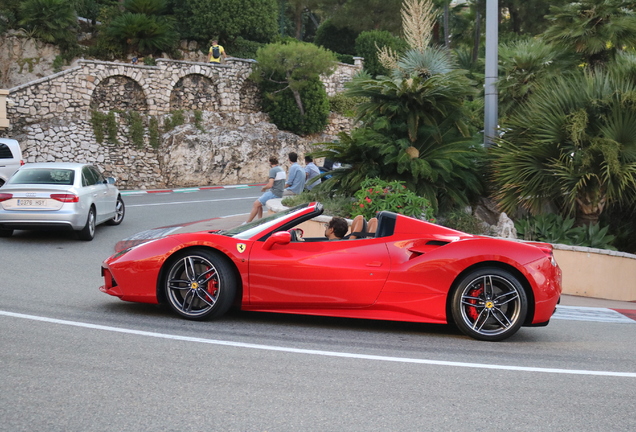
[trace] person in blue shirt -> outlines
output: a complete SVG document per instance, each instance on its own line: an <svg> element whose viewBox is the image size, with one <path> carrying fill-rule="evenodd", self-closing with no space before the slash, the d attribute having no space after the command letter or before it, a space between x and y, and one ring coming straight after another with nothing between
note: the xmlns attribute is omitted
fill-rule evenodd
<svg viewBox="0 0 636 432"><path fill-rule="evenodd" d="M296 195L300 194L303 190L305 185L305 181L306 175L304 169L297 163L298 157L295 152L291 152L288 154L289 160L292 164L288 172L287 181L285 185L284 196Z"/></svg>
<svg viewBox="0 0 636 432"><path fill-rule="evenodd" d="M312 190L316 186L321 183L321 178L315 178L320 176L320 169L314 164L312 156L306 154L305 158L305 168L306 178L305 183L306 181L305 188L308 190Z"/></svg>
<svg viewBox="0 0 636 432"><path fill-rule="evenodd" d="M261 218L263 213L263 208L268 200L282 197L283 193L283 188L285 181L285 172L279 165L278 159L275 157L270 157L269 160L270 167L268 179L268 183L260 190L265 193L255 201L248 219L245 223L249 223L256 218Z"/></svg>

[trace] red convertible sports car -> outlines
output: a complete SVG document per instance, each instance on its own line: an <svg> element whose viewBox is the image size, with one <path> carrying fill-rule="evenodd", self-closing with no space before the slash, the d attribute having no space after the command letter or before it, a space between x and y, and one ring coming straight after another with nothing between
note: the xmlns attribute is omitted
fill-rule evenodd
<svg viewBox="0 0 636 432"><path fill-rule="evenodd" d="M187 319L201 320L220 317L234 304L242 310L431 323L453 323L464 333L479 340L498 341L510 337L522 326L544 326L549 322L561 294L561 272L554 258L550 244L518 242L472 235L390 212L379 212L375 234L328 241L325 237L302 237L300 230L323 212L322 204L313 202L244 225L225 227L227 220L220 219L147 231L119 243L117 252L102 264L104 284L99 290L127 301L150 303L167 303L173 311Z"/></svg>

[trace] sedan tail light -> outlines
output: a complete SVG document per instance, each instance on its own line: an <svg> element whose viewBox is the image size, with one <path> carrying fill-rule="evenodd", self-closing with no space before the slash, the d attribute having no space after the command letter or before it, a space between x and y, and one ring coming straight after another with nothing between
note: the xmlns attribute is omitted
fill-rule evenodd
<svg viewBox="0 0 636 432"><path fill-rule="evenodd" d="M11 199L12 199L13 195L8 193L0 193L0 202L5 201Z"/></svg>
<svg viewBox="0 0 636 432"><path fill-rule="evenodd" d="M78 196L74 194L51 194L50 197L55 200L65 203L70 203L79 202L79 196Z"/></svg>

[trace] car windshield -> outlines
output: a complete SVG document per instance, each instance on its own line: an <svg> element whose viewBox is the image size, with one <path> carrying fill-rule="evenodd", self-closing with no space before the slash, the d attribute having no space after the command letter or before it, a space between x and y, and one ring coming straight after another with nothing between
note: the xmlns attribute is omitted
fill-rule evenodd
<svg viewBox="0 0 636 432"><path fill-rule="evenodd" d="M34 168L32 169L23 169L18 171L9 181L10 184L36 184L59 185L73 185L75 172L69 169Z"/></svg>
<svg viewBox="0 0 636 432"><path fill-rule="evenodd" d="M233 236L240 239L248 239L272 226L276 225L281 219L285 218L291 214L301 211L309 206L309 202L289 209L269 216L264 217L255 221L226 230L219 232L218 234Z"/></svg>

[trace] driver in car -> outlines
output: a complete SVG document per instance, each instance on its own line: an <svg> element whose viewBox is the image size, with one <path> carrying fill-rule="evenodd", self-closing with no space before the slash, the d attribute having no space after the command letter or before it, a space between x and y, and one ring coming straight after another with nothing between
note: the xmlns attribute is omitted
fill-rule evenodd
<svg viewBox="0 0 636 432"><path fill-rule="evenodd" d="M344 218L340 217L333 217L330 222L326 226L325 232L325 236L329 240L341 240L346 234L348 230L348 224Z"/></svg>

